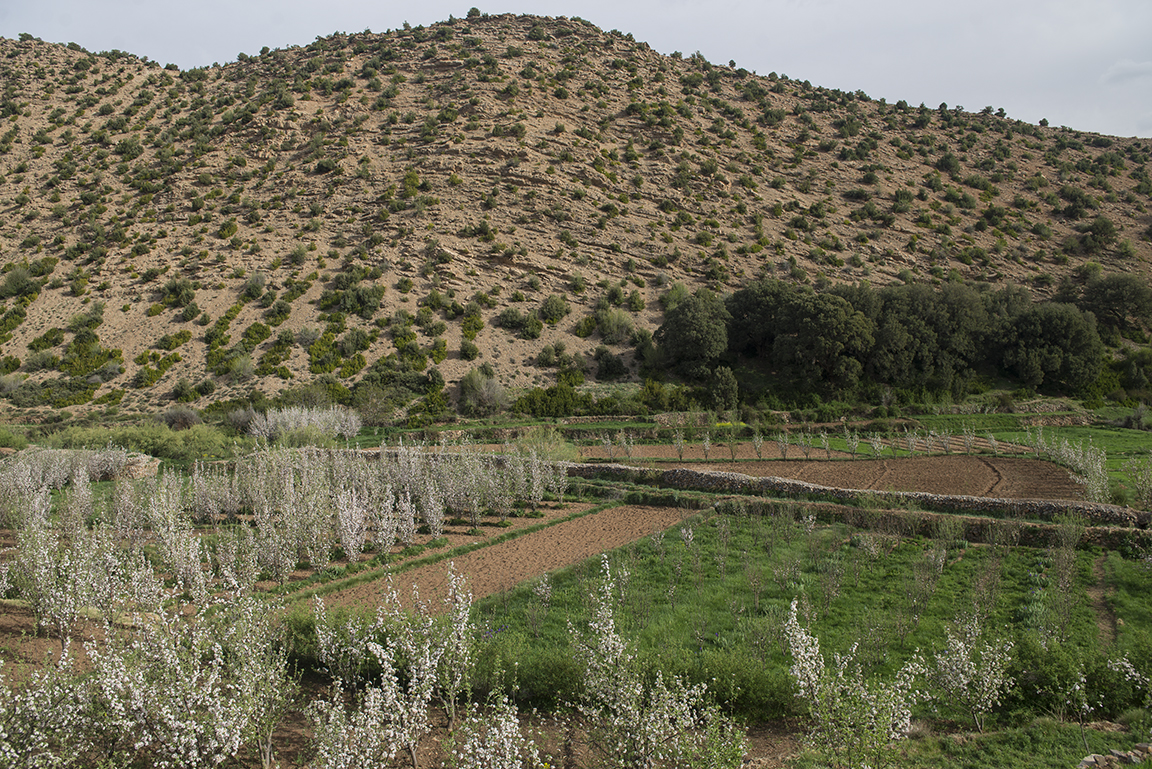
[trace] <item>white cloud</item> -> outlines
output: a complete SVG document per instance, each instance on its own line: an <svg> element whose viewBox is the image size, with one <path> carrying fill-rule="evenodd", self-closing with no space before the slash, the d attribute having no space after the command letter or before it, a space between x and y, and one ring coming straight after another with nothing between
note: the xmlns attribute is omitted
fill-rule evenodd
<svg viewBox="0 0 1152 769"><path fill-rule="evenodd" d="M1152 61L1144 61L1122 60L1112 64L1101 77L1101 82L1108 85L1123 85L1135 80L1152 77Z"/></svg>

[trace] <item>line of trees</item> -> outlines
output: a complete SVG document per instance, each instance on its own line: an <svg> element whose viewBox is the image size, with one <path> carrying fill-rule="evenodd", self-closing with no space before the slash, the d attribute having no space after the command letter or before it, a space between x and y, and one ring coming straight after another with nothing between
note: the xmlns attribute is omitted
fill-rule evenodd
<svg viewBox="0 0 1152 769"><path fill-rule="evenodd" d="M865 284L836 286L821 292L766 277L723 298L703 288L672 307L655 335L660 367L716 391L713 399L731 399L731 380L738 379L746 397L768 393L784 401L802 401L814 395L824 398L873 398L884 388L916 394L947 393L958 399L971 392L980 378L1004 376L1027 388L1069 394L1090 391L1104 370L1105 350L1097 324L1100 311L1111 335L1132 330L1152 320L1152 291L1127 275L1094 279L1081 292L1037 303L1025 288L1009 287L994 292L952 282L936 288L925 284L895 285L877 288ZM1124 302L1100 302L1104 296L1125 298Z"/></svg>

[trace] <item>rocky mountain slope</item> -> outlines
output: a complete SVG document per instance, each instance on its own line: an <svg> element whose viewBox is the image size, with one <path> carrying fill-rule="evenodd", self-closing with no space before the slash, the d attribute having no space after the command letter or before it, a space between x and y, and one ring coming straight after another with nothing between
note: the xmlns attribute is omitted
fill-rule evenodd
<svg viewBox="0 0 1152 769"><path fill-rule="evenodd" d="M555 361L578 361L603 344L636 376L632 344L662 323L660 298L675 282L729 292L764 274L819 287L841 282L950 281L1025 285L1039 297L1102 273L1149 274L1152 181L1146 172L1152 143L1022 123L1000 114L886 101L707 62L701 56L660 55L641 42L577 19L477 15L422 28L320 38L305 48L271 50L222 66L181 71L117 52L100 54L32 39L0 40L0 298L0 393L25 419L52 407L159 410L178 398L198 406L260 390L266 394L314 381L363 390L359 405L388 413L427 389L433 366L449 384L483 362L511 390L554 382Z"/></svg>

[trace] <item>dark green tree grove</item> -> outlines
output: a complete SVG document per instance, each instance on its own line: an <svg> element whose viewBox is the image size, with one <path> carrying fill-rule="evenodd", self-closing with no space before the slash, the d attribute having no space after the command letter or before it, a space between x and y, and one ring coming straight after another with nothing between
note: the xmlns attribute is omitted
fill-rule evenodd
<svg viewBox="0 0 1152 769"><path fill-rule="evenodd" d="M787 302L779 309L770 360L777 375L792 391L813 391L828 395L852 391L858 385L863 368L863 359L874 343L872 322L841 297L833 294L818 294L806 288L789 294Z"/></svg>
<svg viewBox="0 0 1152 769"><path fill-rule="evenodd" d="M710 369L726 352L729 346L728 333L729 312L721 298L706 289L700 289L667 312L665 321L657 331L654 338L661 352L664 364L670 369L691 380L702 381L708 376Z"/></svg>
<svg viewBox="0 0 1152 769"><path fill-rule="evenodd" d="M922 284L891 286L874 292L865 286L844 292L852 305L867 313L876 328L874 344L865 359L865 375L870 381L908 390L947 391L958 397L975 373L989 325L987 312L980 296L973 290L962 285L948 284L937 290Z"/></svg>
<svg viewBox="0 0 1152 769"><path fill-rule="evenodd" d="M723 376L724 394L718 394L720 369L744 369L738 380L753 391L768 391L796 403L811 398L852 398L880 387L891 388L911 399L938 392L962 399L979 377L1008 376L1026 387L1071 393L1085 390L1097 380L1103 367L1103 349L1092 313L1063 302L1035 303L1028 291L1014 286L993 293L953 282L936 288L925 284L898 285L875 289L867 285L839 286L825 292L764 278L728 296L722 305L716 296L702 291L668 310L665 323L654 336L666 369L707 388L713 401L728 401L734 377ZM1144 295L1133 281L1107 279L1093 282L1082 303L1099 302L1115 319L1144 316Z"/></svg>
<svg viewBox="0 0 1152 769"><path fill-rule="evenodd" d="M1010 320L1002 328L1002 363L1005 371L1029 387L1075 391L1085 388L1099 376L1103 360L1103 346L1097 333L1094 316L1068 304L1052 302L1034 305Z"/></svg>
<svg viewBox="0 0 1152 769"><path fill-rule="evenodd" d="M1092 312L1101 323L1123 330L1152 322L1152 290L1143 279L1131 274L1113 274L1090 281L1085 287L1078 303L1082 309Z"/></svg>

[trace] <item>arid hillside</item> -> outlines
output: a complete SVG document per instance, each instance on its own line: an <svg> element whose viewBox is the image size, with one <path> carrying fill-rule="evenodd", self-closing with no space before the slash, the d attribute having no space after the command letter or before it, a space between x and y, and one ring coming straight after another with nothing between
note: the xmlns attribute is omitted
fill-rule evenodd
<svg viewBox="0 0 1152 769"><path fill-rule="evenodd" d="M381 418L485 362L508 391L555 382L556 362L583 360L602 344L625 362L624 378L638 376L633 346L662 323L661 297L675 282L729 293L761 275L810 284L967 281L996 288L1015 284L1044 297L1104 274L1149 275L1152 185L1147 169L1151 142L1025 124L998 113L881 100L707 62L701 56L659 55L643 43L577 19L478 15L421 28L320 38L308 47L265 51L223 66L181 71L118 52L99 54L30 38L0 41L0 287L4 407L30 419L52 407L157 411L179 399L197 405L321 381L331 388L356 388L360 409Z"/></svg>

